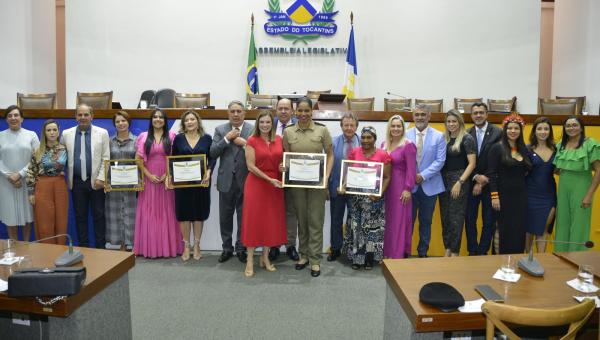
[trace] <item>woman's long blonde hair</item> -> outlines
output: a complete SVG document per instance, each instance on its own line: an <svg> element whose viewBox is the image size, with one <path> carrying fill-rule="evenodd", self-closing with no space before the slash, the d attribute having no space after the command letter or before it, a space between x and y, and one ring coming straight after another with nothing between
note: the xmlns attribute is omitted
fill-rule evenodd
<svg viewBox="0 0 600 340"><path fill-rule="evenodd" d="M56 120L52 119L47 119L44 123L42 127L40 142L40 144L38 148L35 152L35 158L36 162L40 162L43 155L46 151L47 147L46 134L45 130L48 125L52 124L56 124L59 131L59 138L60 136L60 126Z"/></svg>
<svg viewBox="0 0 600 340"><path fill-rule="evenodd" d="M452 109L446 113L445 122L444 120L445 125L447 120L449 116L454 116L457 120L459 124L459 130L454 143L450 150L455 153L460 152L460 147L463 139L466 133L465 123L461 113L454 109ZM445 140L447 144L450 141L451 137L449 132L446 126L445 127Z"/></svg>
<svg viewBox="0 0 600 340"><path fill-rule="evenodd" d="M389 118L386 129L386 138L385 147L386 151L390 152L394 150L391 150L392 146L391 125L393 120L400 120L401 123L403 127L402 137L401 135L398 145L403 145L406 139L405 137L406 133L406 125L404 120L402 116L400 115L394 115Z"/></svg>

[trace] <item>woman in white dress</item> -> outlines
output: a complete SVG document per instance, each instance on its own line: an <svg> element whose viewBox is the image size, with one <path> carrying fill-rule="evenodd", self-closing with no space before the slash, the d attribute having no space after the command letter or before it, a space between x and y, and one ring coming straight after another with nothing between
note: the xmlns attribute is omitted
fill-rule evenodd
<svg viewBox="0 0 600 340"><path fill-rule="evenodd" d="M21 127L23 120L23 113L19 107L12 105L5 110L5 118L9 129L0 132L0 197L2 197L2 204L0 204L0 220L7 226L8 236L12 239L17 239L18 235L17 226L23 226L23 240L29 240L31 233L31 224L33 220L32 208L28 201L28 195L26 182L26 172L33 153L39 147L39 139L35 133Z"/></svg>

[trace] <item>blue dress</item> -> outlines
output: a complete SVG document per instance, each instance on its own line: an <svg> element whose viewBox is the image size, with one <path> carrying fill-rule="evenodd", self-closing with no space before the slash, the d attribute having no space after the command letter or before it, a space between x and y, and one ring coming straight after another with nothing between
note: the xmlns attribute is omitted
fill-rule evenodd
<svg viewBox="0 0 600 340"><path fill-rule="evenodd" d="M544 234L547 220L552 208L556 207L557 198L556 193L556 185L554 177L554 171L555 167L553 163L555 155L555 151L546 163L537 153L532 151L528 154L532 162L532 168L526 178L528 198L527 218L526 227L528 233L540 236ZM547 233L552 233L552 224Z"/></svg>

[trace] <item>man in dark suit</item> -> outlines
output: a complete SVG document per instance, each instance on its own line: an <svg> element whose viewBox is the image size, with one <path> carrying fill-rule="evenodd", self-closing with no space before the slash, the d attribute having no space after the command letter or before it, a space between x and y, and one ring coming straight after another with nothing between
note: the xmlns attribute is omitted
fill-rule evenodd
<svg viewBox="0 0 600 340"><path fill-rule="evenodd" d="M296 261L300 260L296 248L298 224L294 207L292 201L291 192L289 188L284 190L285 194L286 223L287 235L286 253L289 259ZM292 102L289 98L282 98L277 102L276 109L276 116L273 123L278 136L283 136L283 130L288 126L295 124L297 120L294 114ZM269 259L274 260L279 256L280 252L279 247L271 247L269 253Z"/></svg>
<svg viewBox="0 0 600 340"><path fill-rule="evenodd" d="M475 125L467 131L477 142L477 159L476 166L472 176L472 189L469 195L465 223L467 242L469 255L485 255L489 250L495 230L496 219L491 204L490 192L488 184L489 180L487 173L488 171L488 154L491 147L500 140L502 132L500 128L492 124L487 122L487 104L478 102L472 105L471 117ZM477 233L477 223L479 207L480 202L482 206L482 217L483 223L481 235L478 242Z"/></svg>
<svg viewBox="0 0 600 340"><path fill-rule="evenodd" d="M234 211L237 215L237 236L235 246L235 251L240 262L246 262L247 255L245 247L241 244L240 235L242 224L242 209L244 184L248 173L246 164L244 148L254 126L244 121L245 113L243 105L240 101L232 101L228 106L228 112L229 122L216 127L209 153L212 158L219 158L219 165L217 181L217 188L219 192L219 217L223 251L218 261L222 263L230 259L233 255L234 248L232 243L233 221Z"/></svg>

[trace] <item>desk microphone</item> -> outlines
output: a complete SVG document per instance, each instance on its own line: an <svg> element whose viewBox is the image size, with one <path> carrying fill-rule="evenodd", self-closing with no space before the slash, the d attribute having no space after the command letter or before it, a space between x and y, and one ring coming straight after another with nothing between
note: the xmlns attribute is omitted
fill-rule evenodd
<svg viewBox="0 0 600 340"><path fill-rule="evenodd" d="M14 246L17 247L21 245L26 244L38 243L42 241L53 239L64 236L68 239L68 250L59 256L54 262L56 267L62 267L69 266L73 264L77 263L83 260L84 256L80 251L73 248L72 240L69 234L59 234L34 241L30 241ZM11 249L15 247L11 247L2 249L2 253L6 250Z"/></svg>
<svg viewBox="0 0 600 340"><path fill-rule="evenodd" d="M405 111L409 112L412 110L410 106L410 98L394 93L388 91L387 94L387 95L391 95L402 99L408 99L409 101L409 106L402 107L401 109L396 109L396 111Z"/></svg>
<svg viewBox="0 0 600 340"><path fill-rule="evenodd" d="M409 99L410 98L397 94L393 93L388 91L387 94L387 95L391 95L399 98L405 99Z"/></svg>
<svg viewBox="0 0 600 340"><path fill-rule="evenodd" d="M544 275L544 269L540 263L534 258L533 253L533 245L532 243L529 253L527 257L521 258L518 262L518 267L525 271L530 275L540 277ZM594 243L592 241L580 242L563 241L549 240L535 240L535 242L544 242L556 244L571 244L583 246L590 248L594 247Z"/></svg>

